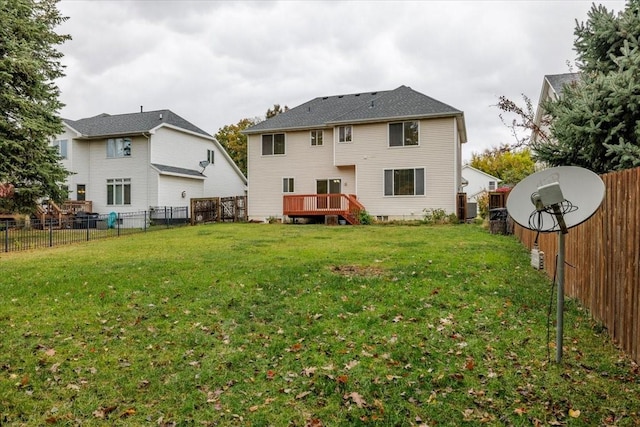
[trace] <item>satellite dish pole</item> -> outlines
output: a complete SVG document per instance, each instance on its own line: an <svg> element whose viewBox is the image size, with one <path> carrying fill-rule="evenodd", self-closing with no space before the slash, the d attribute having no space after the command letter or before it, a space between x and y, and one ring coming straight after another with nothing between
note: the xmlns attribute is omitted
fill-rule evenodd
<svg viewBox="0 0 640 427"><path fill-rule="evenodd" d="M586 169L570 166L565 166L548 169L532 174L519 183L511 192L507 201L507 212L521 226L537 232L558 232L557 285L557 317L556 362L561 364L563 351L564 310L565 258L565 238L569 229L580 224L590 218L597 210L604 199L605 189L604 184L598 175Z"/></svg>

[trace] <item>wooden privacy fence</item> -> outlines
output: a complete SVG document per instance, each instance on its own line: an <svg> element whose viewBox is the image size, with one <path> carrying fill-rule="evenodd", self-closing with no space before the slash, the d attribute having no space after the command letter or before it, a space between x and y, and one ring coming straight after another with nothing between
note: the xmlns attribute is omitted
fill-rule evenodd
<svg viewBox="0 0 640 427"><path fill-rule="evenodd" d="M234 196L232 197L196 198L191 199L191 225L212 222L223 222L227 221L238 222L242 222L247 220L247 196Z"/></svg>
<svg viewBox="0 0 640 427"><path fill-rule="evenodd" d="M640 168L601 175L606 189L605 199L599 210L586 222L569 230L565 240L566 248L565 287L566 295L577 299L590 310L593 316L604 324L613 340L636 361L640 362ZM557 233L541 233L538 240L539 249L544 252L546 273L553 278L557 251ZM514 233L528 248L532 248L536 233L516 225Z"/></svg>

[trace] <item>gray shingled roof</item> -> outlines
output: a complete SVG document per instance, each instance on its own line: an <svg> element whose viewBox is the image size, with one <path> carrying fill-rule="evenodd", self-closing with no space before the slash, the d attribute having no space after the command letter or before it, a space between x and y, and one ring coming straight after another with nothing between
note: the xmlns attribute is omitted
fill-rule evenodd
<svg viewBox="0 0 640 427"><path fill-rule="evenodd" d="M406 86L401 86L394 90L332 96L318 97L249 128L244 133L257 133L274 130L289 130L328 126L339 123L350 123L420 117L462 115L462 111L420 93Z"/></svg>
<svg viewBox="0 0 640 427"><path fill-rule="evenodd" d="M203 174L196 170L177 167L153 163L151 164L161 172L174 173L201 178L205 178Z"/></svg>
<svg viewBox="0 0 640 427"><path fill-rule="evenodd" d="M64 119L65 122L74 129L78 131L85 137L102 137L115 135L138 134L149 131L163 124L169 124L199 134L210 137L211 135L169 110L164 110L124 114L115 115L103 114L92 117L75 120Z"/></svg>
<svg viewBox="0 0 640 427"><path fill-rule="evenodd" d="M563 73L565 74L550 75L546 75L545 77L556 94L560 96L565 85L567 85L579 80L580 76L580 73Z"/></svg>

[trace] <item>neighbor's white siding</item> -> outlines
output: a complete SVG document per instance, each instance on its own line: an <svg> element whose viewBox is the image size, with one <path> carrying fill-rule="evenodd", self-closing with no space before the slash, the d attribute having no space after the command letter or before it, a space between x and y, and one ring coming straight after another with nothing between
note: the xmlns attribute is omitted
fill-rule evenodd
<svg viewBox="0 0 640 427"><path fill-rule="evenodd" d="M89 146L89 178L86 199L92 201L94 212L102 213L117 212L133 212L147 210L150 204L147 191L148 185L147 166L149 162L146 137L131 137L132 143L131 156L118 158L107 158L107 139L85 141ZM116 179L119 178L131 178L131 205L107 205L107 179Z"/></svg>
<svg viewBox="0 0 640 427"><path fill-rule="evenodd" d="M201 190L195 192L195 188L202 183L190 183L191 189L189 197L214 197L241 196L245 194L246 186L243 178L236 169L228 156L213 139L179 131L166 127L157 130L151 137L151 163L166 165L201 171L200 162L207 159L207 150L214 150L214 163L207 166L202 173L207 177ZM165 186L160 181L158 200L172 200L174 189L170 186Z"/></svg>
<svg viewBox="0 0 640 427"><path fill-rule="evenodd" d="M86 185L85 200L93 202L93 211L98 213L121 212L132 212L146 210L151 206L186 206L192 197L219 197L244 195L246 190L245 179L221 146L211 138L177 130L167 126L156 129L151 135L130 137L132 141L131 157L115 158L107 158L107 139L73 139L78 135L66 126L64 133L56 137L55 140L68 139L68 159L60 161L72 174L68 178L66 183L71 191L70 198L77 199L76 188L78 184ZM180 177L161 175L150 164L154 163L200 171L199 162L207 159L207 150L214 150L215 162L204 170L205 179ZM131 178L131 205L107 205L107 180L113 178ZM182 191L186 191L186 196L182 199Z"/></svg>
<svg viewBox="0 0 640 427"><path fill-rule="evenodd" d="M475 202L479 196L489 191L490 189L490 183L493 182L497 190L500 179L485 173L470 166L467 165L462 168L462 174L468 183L464 190L467 195L467 200L471 202Z"/></svg>
<svg viewBox="0 0 640 427"><path fill-rule="evenodd" d="M168 206L177 207L190 205L190 198L199 198L204 197L203 192L204 180L185 178L174 176L158 175L158 187L163 190L158 198L156 206ZM184 198L182 195L184 191Z"/></svg>

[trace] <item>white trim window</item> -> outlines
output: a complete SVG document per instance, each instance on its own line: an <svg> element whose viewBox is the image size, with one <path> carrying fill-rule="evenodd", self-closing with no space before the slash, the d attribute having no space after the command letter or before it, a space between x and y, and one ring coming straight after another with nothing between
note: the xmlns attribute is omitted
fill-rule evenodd
<svg viewBox="0 0 640 427"><path fill-rule="evenodd" d="M392 147L415 146L419 145L419 121L404 121L406 122L389 123L389 146Z"/></svg>
<svg viewBox="0 0 640 427"><path fill-rule="evenodd" d="M214 150L207 149L207 160L209 163L210 164L214 164L215 158L215 154Z"/></svg>
<svg viewBox="0 0 640 427"><path fill-rule="evenodd" d="M107 179L107 205L131 205L131 178L118 178L116 179Z"/></svg>
<svg viewBox="0 0 640 427"><path fill-rule="evenodd" d="M384 169L384 196L421 196L425 195L425 168L408 168L406 169Z"/></svg>
<svg viewBox="0 0 640 427"><path fill-rule="evenodd" d="M277 134L262 134L262 155L285 155L285 133L279 133Z"/></svg>
<svg viewBox="0 0 640 427"><path fill-rule="evenodd" d="M116 138L112 139L107 139L107 158L117 158L130 157L132 150L132 143L130 138Z"/></svg>
<svg viewBox="0 0 640 427"><path fill-rule="evenodd" d="M495 191L496 189L496 181L492 180L490 180L489 183L489 191Z"/></svg>
<svg viewBox="0 0 640 427"><path fill-rule="evenodd" d="M56 148L57 150L61 160L69 158L68 157L68 141L69 140L66 139L62 140L57 140L52 143L52 146Z"/></svg>
<svg viewBox="0 0 640 427"><path fill-rule="evenodd" d="M283 179L283 193L293 193L294 191L294 178L290 177L286 177L284 178Z"/></svg>
<svg viewBox="0 0 640 427"><path fill-rule="evenodd" d="M352 136L353 138L352 132L353 130L351 125L347 125L345 126L338 126L338 142L341 143L347 143L352 142Z"/></svg>
<svg viewBox="0 0 640 427"><path fill-rule="evenodd" d="M310 132L310 136L311 146L322 146L323 144L323 130L311 130Z"/></svg>

